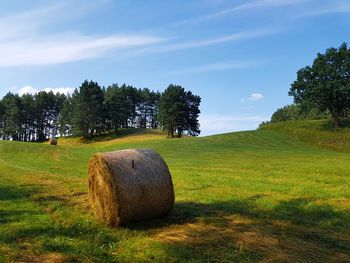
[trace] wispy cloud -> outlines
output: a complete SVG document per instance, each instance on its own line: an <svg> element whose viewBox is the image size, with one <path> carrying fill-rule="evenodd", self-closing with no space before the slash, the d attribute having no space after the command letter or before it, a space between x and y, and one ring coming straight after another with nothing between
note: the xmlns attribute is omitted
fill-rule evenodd
<svg viewBox="0 0 350 263"><path fill-rule="evenodd" d="M183 41L174 39L172 40L174 44L169 44L169 39L155 35L133 33L120 35L89 35L76 32L47 32L51 24L62 20L66 16L67 3L63 1L63 4L55 5L13 14L7 17L0 18L0 56L0 67L7 67L24 66L57 64L84 60L101 57L107 54L122 54L139 55L145 53L161 53L198 48L262 37L276 33L278 31L270 28L251 31L247 31L204 39ZM199 71L222 70L238 67L232 64L211 65L206 68L193 69ZM55 15L58 13L63 14L62 17ZM272 3L272 0L261 0L266 1Z"/></svg>
<svg viewBox="0 0 350 263"><path fill-rule="evenodd" d="M62 32L48 33L42 29L47 24L51 24L56 16L57 12L64 13L64 9L62 5L58 5L19 13L6 17L0 19L0 58L0 67L6 67L36 65L43 65L63 63L82 60L99 57L109 52L147 46L158 43L165 39L159 37L141 34L109 35L102 36L90 35L86 35L75 32Z"/></svg>
<svg viewBox="0 0 350 263"><path fill-rule="evenodd" d="M51 91L56 94L58 93L68 95L68 94L72 94L74 92L74 88L68 87L50 88L38 89L31 86L24 86L18 90L18 94L20 95L29 94L33 95L39 92L40 91L44 91L49 92Z"/></svg>
<svg viewBox="0 0 350 263"><path fill-rule="evenodd" d="M218 18L230 15L240 11L246 11L261 8L269 8L281 6L285 6L297 4L301 2L305 2L309 0L256 0L254 1L250 1L250 2L223 9L217 12L188 19L181 21L176 24L181 25L192 23L195 23Z"/></svg>
<svg viewBox="0 0 350 263"><path fill-rule="evenodd" d="M0 67L22 66L31 65L39 65L56 64L94 58L98 57L107 53L107 51L125 49L149 45L161 42L161 38L146 36L111 36L105 37L76 35L71 37L60 35L54 35L56 36L38 37L35 39L29 39L21 41L0 41Z"/></svg>
<svg viewBox="0 0 350 263"><path fill-rule="evenodd" d="M229 42L233 42L267 36L279 32L275 29L260 29L260 30L240 32L238 33L212 38L193 41L184 42L171 45L165 45L162 47L152 50L158 52L166 52L190 49L203 47L215 45Z"/></svg>
<svg viewBox="0 0 350 263"><path fill-rule="evenodd" d="M211 114L206 115L202 115L199 117L200 127L202 131L202 135L209 135L227 132L247 130L251 130L256 129L261 122L269 119L270 118L258 115L227 115Z"/></svg>
<svg viewBox="0 0 350 263"><path fill-rule="evenodd" d="M219 62L190 67L180 70L174 72L172 72L177 74L190 73L200 73L204 72L221 71L231 70L240 69L244 69L256 67L262 64L261 62L253 61L222 61L224 62Z"/></svg>
<svg viewBox="0 0 350 263"><path fill-rule="evenodd" d="M350 13L350 2L348 1L346 2L336 3L332 2L331 5L323 6L318 6L309 11L306 11L295 16L296 17L308 17L325 15L329 14L342 13Z"/></svg>
<svg viewBox="0 0 350 263"><path fill-rule="evenodd" d="M0 30L1 32L0 37L0 41L12 39L25 38L33 36L35 34L39 34L39 30L47 24L51 23L60 17L54 14L62 11L63 5L62 4L58 5L54 5L31 10L23 11L6 16L0 18Z"/></svg>

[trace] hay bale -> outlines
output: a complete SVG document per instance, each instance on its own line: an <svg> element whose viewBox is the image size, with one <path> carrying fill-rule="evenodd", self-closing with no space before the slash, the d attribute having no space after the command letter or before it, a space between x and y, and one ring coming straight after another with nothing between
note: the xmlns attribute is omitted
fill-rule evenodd
<svg viewBox="0 0 350 263"><path fill-rule="evenodd" d="M91 206L95 215L105 223L111 226L116 226L126 224L130 222L161 217L169 213L173 206L174 202L174 191L171 176L168 167L160 155L151 149L129 149L119 151L104 153L97 153L90 159L88 172L89 180L89 198Z"/></svg>
<svg viewBox="0 0 350 263"><path fill-rule="evenodd" d="M52 145L57 145L58 143L58 138L50 138L49 140L49 144Z"/></svg>

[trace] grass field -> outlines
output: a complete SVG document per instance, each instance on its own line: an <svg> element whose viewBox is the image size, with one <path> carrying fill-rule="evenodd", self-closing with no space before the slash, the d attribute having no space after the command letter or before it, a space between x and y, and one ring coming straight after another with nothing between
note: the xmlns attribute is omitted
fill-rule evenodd
<svg viewBox="0 0 350 263"><path fill-rule="evenodd" d="M302 141L315 146L320 146L339 151L350 152L350 119L343 121L342 126L344 127L335 130L333 121L329 120L328 121L320 120L304 120L273 123L271 124L265 125L263 129L274 130L290 136L295 139Z"/></svg>
<svg viewBox="0 0 350 263"><path fill-rule="evenodd" d="M88 142L73 138L60 140L58 146L43 144L10 142L0 141L0 262L142 262L146 261L161 262L350 262L350 151L345 147L338 151L319 147L318 143L307 144L275 130L267 129L196 138L168 139L158 133L146 133L142 130L127 131L120 138L104 137ZM159 152L165 159L173 176L176 198L175 206L171 214L165 218L137 223L116 229L106 227L95 220L91 214L87 200L87 161L93 153L136 147L149 147Z"/></svg>

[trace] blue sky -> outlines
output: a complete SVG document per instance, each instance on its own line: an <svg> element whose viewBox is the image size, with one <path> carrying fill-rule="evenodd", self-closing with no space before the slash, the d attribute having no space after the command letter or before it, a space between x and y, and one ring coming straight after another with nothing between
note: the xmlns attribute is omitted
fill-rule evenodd
<svg viewBox="0 0 350 263"><path fill-rule="evenodd" d="M52 89L67 92L77 87L86 79L95 81L104 86L114 83L125 83L162 91L171 83L181 85L202 97L200 122L203 135L256 128L261 121L268 119L277 108L293 102L287 94L298 69L311 64L317 53L331 46L337 47L343 42L348 42L350 35L350 0L248 0L244 1L212 0L142 1L131 0L17 1L0 1L0 98L9 91L19 93Z"/></svg>

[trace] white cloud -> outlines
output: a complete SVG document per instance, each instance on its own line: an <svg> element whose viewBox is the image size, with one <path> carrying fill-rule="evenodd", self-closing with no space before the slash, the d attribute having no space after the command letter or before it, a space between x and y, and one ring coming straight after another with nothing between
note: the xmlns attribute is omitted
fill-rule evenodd
<svg viewBox="0 0 350 263"><path fill-rule="evenodd" d="M36 94L39 90L36 89L30 86L23 86L23 87L19 89L18 94L21 96L25 94L32 94L32 95Z"/></svg>
<svg viewBox="0 0 350 263"><path fill-rule="evenodd" d="M310 11L307 11L303 13L297 15L294 17L305 17L318 16L330 14L341 13L350 13L350 6L349 2L345 3L346 2L342 3L333 3L329 6L319 6Z"/></svg>
<svg viewBox="0 0 350 263"><path fill-rule="evenodd" d="M270 29L262 29L262 30L242 32L224 36L213 38L194 41L179 43L172 45L164 46L163 48L159 48L154 51L159 52L164 52L181 50L188 49L203 47L208 46L225 43L228 42L232 42L255 38L262 37L276 33L276 30Z"/></svg>
<svg viewBox="0 0 350 263"><path fill-rule="evenodd" d="M258 101L264 99L264 98L263 94L259 93L252 93L248 99L251 101Z"/></svg>
<svg viewBox="0 0 350 263"><path fill-rule="evenodd" d="M29 10L8 15L0 18L0 30L1 32L0 37L0 41L3 40L23 38L26 38L39 33L40 28L44 27L48 22L52 22L61 16L54 15L54 14L61 11L62 5L57 5L53 6L49 6L38 9Z"/></svg>
<svg viewBox="0 0 350 263"><path fill-rule="evenodd" d="M258 101L264 99L264 95L260 93L256 92L252 93L251 94L248 98L244 98L240 99L241 104L242 103L244 103L248 100L249 101Z"/></svg>
<svg viewBox="0 0 350 263"><path fill-rule="evenodd" d="M245 69L255 67L259 65L260 63L253 61L223 61L225 62L220 62L191 67L186 68L182 70L176 71L173 73L180 73L178 74L185 73L199 73L203 72L222 71L236 69Z"/></svg>
<svg viewBox="0 0 350 263"><path fill-rule="evenodd" d="M58 94L56 93L64 94L66 95L71 94L74 92L74 88L67 87L51 88L40 89L34 88L31 86L24 86L18 90L18 94L21 96L25 94L30 94L34 95L40 91L42 90L48 92L52 91L53 93Z"/></svg>
<svg viewBox="0 0 350 263"><path fill-rule="evenodd" d="M155 36L140 34L108 35L103 36L95 35L86 35L75 32L63 32L47 33L44 29L49 25L60 19L67 17L67 8L63 5L45 7L41 9L31 10L0 18L0 67L26 66L33 65L41 65L56 64L89 59L99 57L112 52L130 50L158 43L165 39ZM63 18L57 18L57 13L63 14Z"/></svg>
<svg viewBox="0 0 350 263"><path fill-rule="evenodd" d="M301 2L305 2L310 0L256 0L229 8L227 8L211 14L201 16L194 18L189 19L178 22L177 24L180 25L191 23L195 23L218 18L233 14L234 13L246 10L250 10L260 8L268 8L281 6L285 6L297 4Z"/></svg>
<svg viewBox="0 0 350 263"><path fill-rule="evenodd" d="M199 120L200 124L201 134L203 136L221 133L237 131L248 130L252 130L257 128L260 123L269 119L268 117L261 116L255 115L257 116L249 115L251 116L243 115L227 115L211 114L206 115L200 115Z"/></svg>
<svg viewBox="0 0 350 263"><path fill-rule="evenodd" d="M173 44L163 44L167 38L146 34L103 35L88 35L77 32L55 32L48 33L47 30L52 23L56 23L62 21L66 18L72 19L70 10L67 10L67 1L62 4L46 7L39 9L31 10L0 18L0 67L6 67L25 66L57 64L85 60L105 56L114 52L125 53L137 55L149 52L153 53L174 51L197 48L267 36L277 32L271 28L252 31L241 32L233 34L198 40L181 42ZM218 70L234 67L231 62L231 65L212 65L212 68L207 70L215 70L214 67ZM63 16L56 16L57 12Z"/></svg>
<svg viewBox="0 0 350 263"><path fill-rule="evenodd" d="M59 94L64 94L66 95L71 94L73 93L75 89L74 88L66 87L61 87L59 88L45 88L44 91L48 92L52 91L54 94L61 93Z"/></svg>
<svg viewBox="0 0 350 263"><path fill-rule="evenodd" d="M246 31L228 35L220 36L212 38L196 40L192 41L179 42L174 44L169 44L171 45L164 44L161 46L152 47L140 48L129 53L136 56L141 54L150 53L161 53L177 51L204 47L216 45L226 43L234 42L251 39L262 37L278 33L280 29L272 28L267 28L253 31ZM215 65L221 67L227 67L227 65Z"/></svg>
<svg viewBox="0 0 350 263"><path fill-rule="evenodd" d="M41 37L34 39L19 41L0 41L0 67L22 66L31 65L40 65L55 64L76 61L98 57L107 53L113 50L132 48L142 46L153 44L162 41L161 38L145 36L114 36L104 37L82 36L68 37L61 35L55 35L57 36L44 37L46 38Z"/></svg>

